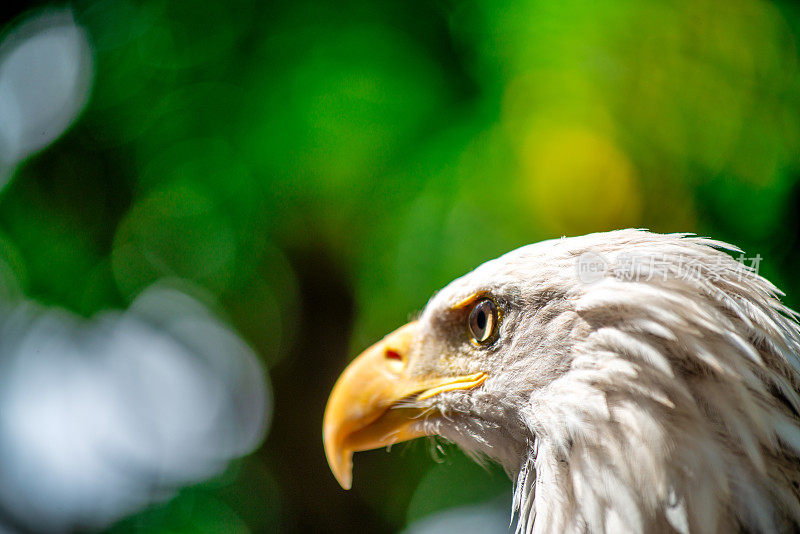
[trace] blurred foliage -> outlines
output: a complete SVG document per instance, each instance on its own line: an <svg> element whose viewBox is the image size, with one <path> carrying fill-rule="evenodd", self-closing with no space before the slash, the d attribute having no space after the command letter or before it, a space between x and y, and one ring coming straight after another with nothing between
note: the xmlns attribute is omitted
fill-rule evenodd
<svg viewBox="0 0 800 534"><path fill-rule="evenodd" d="M185 278L216 296L218 308L270 366L275 394L275 421L264 446L220 479L181 491L174 500L123 521L112 531L392 531L435 510L491 498L511 487L502 473L473 466L452 448L437 466L424 440L401 447L388 456L380 450L356 458L355 490L345 495L327 471L319 433L326 394L348 359L420 310L434 290L480 263L517 246L545 238L625 227L694 232L733 242L764 257L762 272L787 291L790 304L800 303L799 246L800 71L797 40L800 12L794 4L756 0L666 0L598 2L523 0L450 0L442 2L293 2L141 0L75 0L76 20L88 30L96 56L92 98L80 121L52 147L26 161L0 195L0 269L12 273L19 287L7 289L86 314L127 305L147 284L162 278ZM2 9L7 26L32 6Z"/></svg>

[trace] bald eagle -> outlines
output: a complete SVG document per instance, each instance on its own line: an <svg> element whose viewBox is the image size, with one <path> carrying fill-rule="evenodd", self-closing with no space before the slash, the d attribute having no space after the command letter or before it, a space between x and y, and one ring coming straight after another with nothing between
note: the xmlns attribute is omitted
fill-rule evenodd
<svg viewBox="0 0 800 534"><path fill-rule="evenodd" d="M337 380L327 404L323 425L324 450L333 473L345 490L351 486L352 453L424 436L441 435L474 457L491 459L502 465L514 482L513 511L519 532L695 532L699 533L800 531L800 330L795 313L779 301L780 292L750 265L724 252L739 250L727 244L682 234L663 235L637 230L624 230L547 241L523 247L486 263L437 292L417 319L393 332L356 358Z"/></svg>

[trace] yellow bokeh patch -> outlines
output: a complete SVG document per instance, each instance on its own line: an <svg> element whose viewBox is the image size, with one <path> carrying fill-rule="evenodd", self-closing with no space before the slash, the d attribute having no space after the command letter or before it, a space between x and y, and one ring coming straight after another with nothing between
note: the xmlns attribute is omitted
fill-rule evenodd
<svg viewBox="0 0 800 534"><path fill-rule="evenodd" d="M552 231L567 235L640 225L642 208L641 188L636 170L628 158L609 137L587 128L577 127L536 128L523 137L519 145L520 185L524 205L535 211L536 219Z"/></svg>

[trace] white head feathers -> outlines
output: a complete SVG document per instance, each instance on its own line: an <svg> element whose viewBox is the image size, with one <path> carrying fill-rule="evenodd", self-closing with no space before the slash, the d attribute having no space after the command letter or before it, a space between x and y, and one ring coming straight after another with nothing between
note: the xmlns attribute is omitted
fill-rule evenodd
<svg viewBox="0 0 800 534"><path fill-rule="evenodd" d="M740 529L763 532L791 531L800 525L800 331L794 313L777 300L778 289L719 249L737 250L725 244L693 237L628 230L544 242L524 247L484 264L446 287L431 300L420 319L429 340L437 336L437 316L467 294L484 291L498 302L502 314L497 341L485 349L453 349L447 367L465 372L488 370L490 377L479 390L450 392L429 401L449 418L423 422L473 455L487 455L499 461L515 479L515 508L519 532L730 532ZM442 363L432 356L418 359L419 372Z"/></svg>

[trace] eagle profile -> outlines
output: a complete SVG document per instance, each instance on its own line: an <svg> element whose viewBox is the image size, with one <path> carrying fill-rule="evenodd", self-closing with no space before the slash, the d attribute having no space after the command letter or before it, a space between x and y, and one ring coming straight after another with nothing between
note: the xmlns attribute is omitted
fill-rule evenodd
<svg viewBox="0 0 800 534"><path fill-rule="evenodd" d="M332 471L344 489L351 487L352 453L424 436L440 435L476 458L487 457L501 464L514 482L514 506L518 532L632 532L653 533L792 532L800 530L800 331L795 314L778 300L779 291L766 279L722 250L739 250L720 242L684 235L660 235L635 229L543 242L519 248L450 283L430 300L419 318L392 333L357 357L336 382L326 408L323 426L325 451Z"/></svg>

